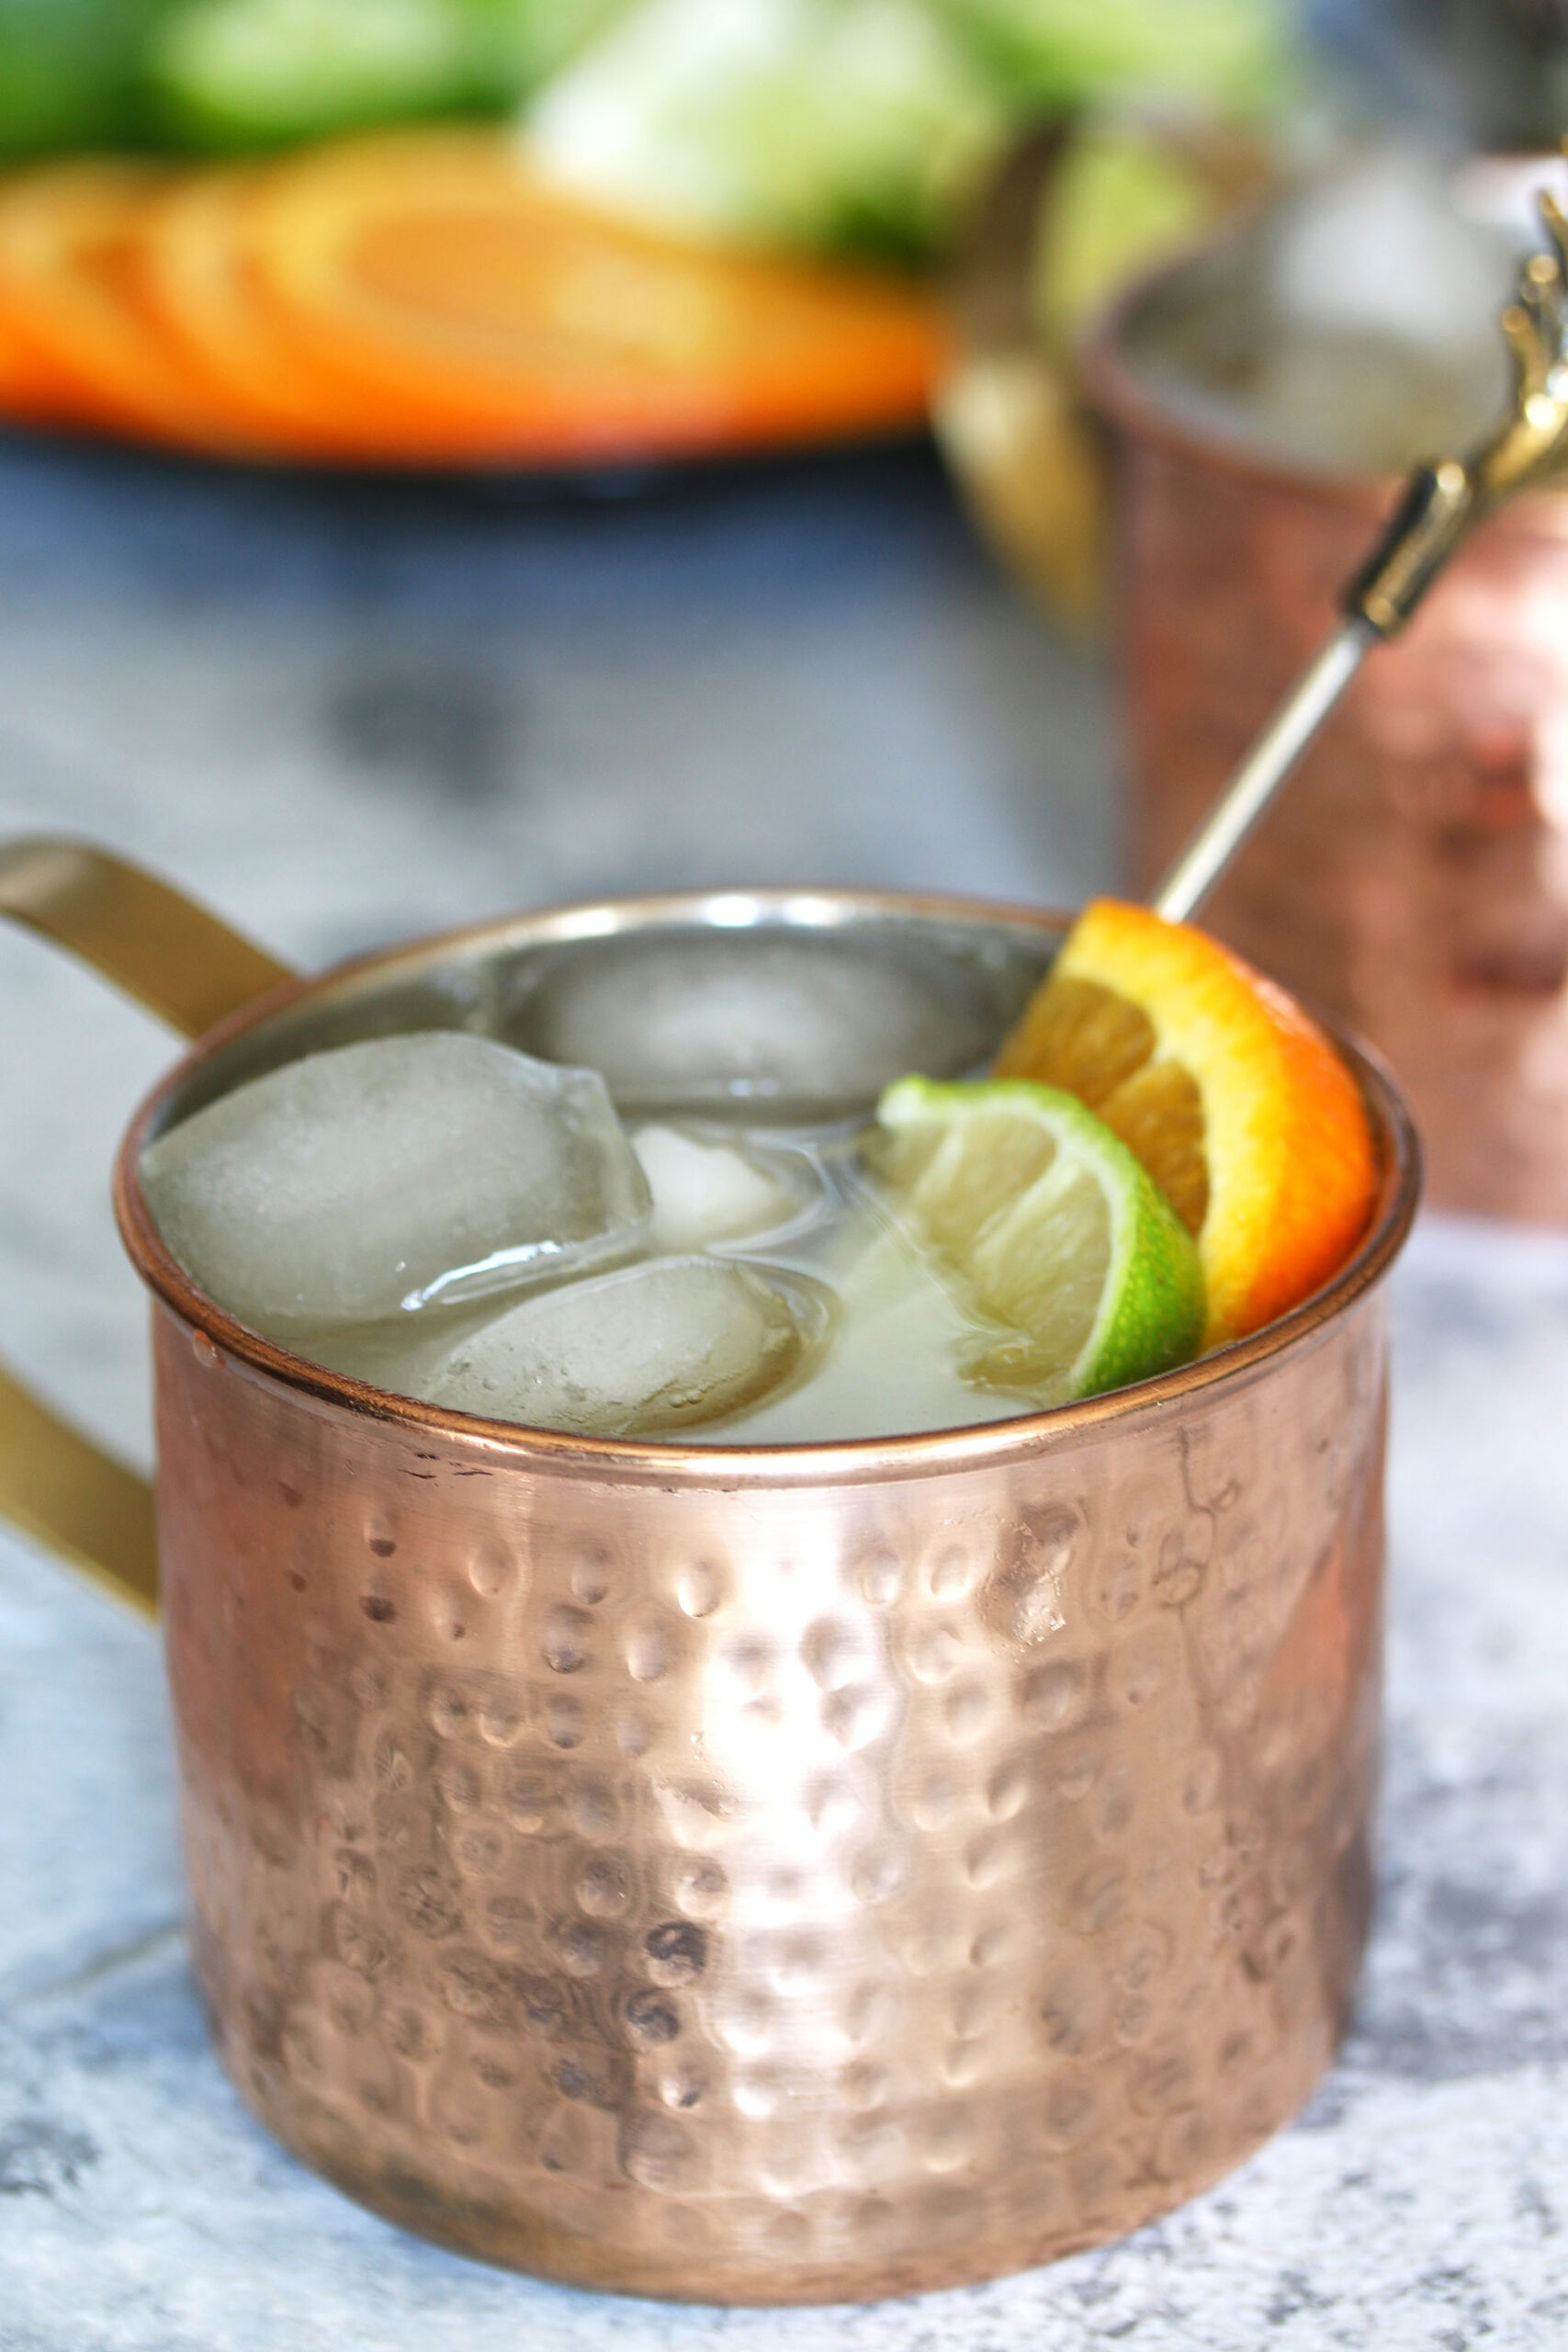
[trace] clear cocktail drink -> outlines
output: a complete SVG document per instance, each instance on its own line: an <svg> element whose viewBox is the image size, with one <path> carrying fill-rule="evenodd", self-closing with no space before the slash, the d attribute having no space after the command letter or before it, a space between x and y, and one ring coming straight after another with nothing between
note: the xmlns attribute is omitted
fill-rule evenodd
<svg viewBox="0 0 1568 2352"><path fill-rule="evenodd" d="M616 991L592 983L567 1033L598 1027L598 1068L528 1055L514 1037L437 1029L365 1040L286 1064L205 1106L149 1146L141 1174L164 1239L213 1296L296 1354L369 1385L482 1418L586 1436L763 1445L874 1440L998 1420L1145 1379L1278 1315L1332 1272L1365 1226L1376 1173L1355 1081L1305 1016L1197 933L1106 900L1090 909L1001 1049L1002 1079L879 1080L896 1050L940 1066L966 1042L939 997L923 1023L897 1012L897 975L874 960L812 972L731 945L729 968L692 973L690 947L665 951Z"/></svg>

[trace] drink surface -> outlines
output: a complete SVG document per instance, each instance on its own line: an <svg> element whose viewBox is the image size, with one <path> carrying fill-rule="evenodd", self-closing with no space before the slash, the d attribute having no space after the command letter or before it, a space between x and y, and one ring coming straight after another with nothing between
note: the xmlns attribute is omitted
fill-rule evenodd
<svg viewBox="0 0 1568 2352"><path fill-rule="evenodd" d="M264 1337L340 1374L485 1419L593 1437L762 1446L871 1440L985 1424L1143 1381L1282 1314L1334 1272L1366 1225L1377 1176L1365 1105L1332 1044L1291 1002L1201 933L1104 900L1088 908L1020 1017L984 965L775 931L606 942L468 1010L471 1026L402 1029L299 1054L209 1100L146 1146L141 1181L162 1237L202 1290Z"/></svg>
<svg viewBox="0 0 1568 2352"><path fill-rule="evenodd" d="M630 1126L632 1148L651 1180L652 1209L634 1255L607 1272L601 1262L502 1295L358 1321L276 1317L265 1334L326 1367L378 1386L499 1419L603 1435L642 1435L690 1442L748 1446L833 1442L971 1426L1035 1408L1045 1398L969 1382L959 1368L965 1346L996 1340L998 1328L969 1314L902 1225L861 1157L859 1119L778 1128L691 1121ZM759 1314L736 1317L719 1280L735 1277L768 1295ZM495 1334L518 1322L538 1326L538 1345L496 1346Z"/></svg>
<svg viewBox="0 0 1568 2352"><path fill-rule="evenodd" d="M682 1117L618 1116L602 1078L468 1035L432 1032L315 1053L225 1095L148 1147L141 1177L164 1238L206 1291L252 1328L309 1360L374 1385L491 1419L589 1435L750 1445L826 1442L970 1426L1060 1400L1038 1384L966 1378L963 1364L1007 1334L964 1304L864 1160L862 1147L880 1066L859 1060L852 1036L817 1061L827 1095L807 1120L768 1124L770 1069L784 1069L791 1105L806 1090L798 1034L784 1062L747 1046L750 1075L726 1099L703 1067L672 1071L669 1036L649 1044L641 1068L616 1070L621 1101L650 1087ZM903 1059L920 1044L892 1002L874 1006L884 1056ZM699 1066L712 1054L704 1014L689 1042Z"/></svg>
<svg viewBox="0 0 1568 2352"><path fill-rule="evenodd" d="M531 965L478 1018L486 1035L433 1029L318 1050L234 1088L151 1142L141 1160L141 1183L164 1238L203 1290L263 1336L335 1372L487 1418L597 1436L751 1445L860 1439L995 1420L1040 1400L966 1381L958 1356L976 1328L863 1163L859 1144L886 1082L913 1069L955 1077L980 1069L1019 998L988 950L964 962L926 946L726 928L595 943L592 952Z"/></svg>

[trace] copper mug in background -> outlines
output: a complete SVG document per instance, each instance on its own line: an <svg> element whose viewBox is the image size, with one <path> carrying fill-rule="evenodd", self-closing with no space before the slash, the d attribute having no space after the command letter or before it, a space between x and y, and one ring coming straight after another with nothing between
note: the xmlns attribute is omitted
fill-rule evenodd
<svg viewBox="0 0 1568 2352"><path fill-rule="evenodd" d="M1568 1225L1568 496L1548 492L1512 504L1460 555L1400 642L1376 651L1321 739L1204 908L1204 925L1389 1057L1424 1136L1429 1198L1455 1210ZM1115 610L1128 763L1128 860L1134 889L1148 890L1168 867L1284 693L1335 626L1340 593L1360 566L1396 492L1393 484L1274 463L1190 418L1141 379L1131 347L1158 279L1130 295L1105 323L1085 362L1087 395L1114 435L1117 475Z"/></svg>
<svg viewBox="0 0 1568 2352"><path fill-rule="evenodd" d="M757 1451L576 1439L472 1420L321 1372L251 1334L195 1289L158 1239L137 1182L142 1143L204 1099L302 1052L405 1028L464 1026L544 1045L559 976L663 939L792 941L812 956L892 956L971 1008L981 1046L993 1043L1054 951L1061 923L1030 910L865 893L734 892L522 915L299 980L185 902L98 853L45 842L0 855L0 908L72 945L202 1040L139 1114L115 1185L123 1238L153 1298L162 1611L179 1747L193 1959L224 2065L253 2110L300 2159L395 2222L470 2254L589 2288L761 2304L885 2296L991 2277L1123 2233L1216 2180L1300 2107L1330 2059L1348 2012L1368 1921L1378 1736L1386 1343L1382 1285L1415 1211L1416 1146L1392 1086L1355 1053L1383 1165L1376 1218L1356 1257L1325 1290L1265 1333L1134 1390L987 1428L872 1442ZM5 1507L104 1577L152 1598L151 1511L145 1492L10 1385L0 1399Z"/></svg>

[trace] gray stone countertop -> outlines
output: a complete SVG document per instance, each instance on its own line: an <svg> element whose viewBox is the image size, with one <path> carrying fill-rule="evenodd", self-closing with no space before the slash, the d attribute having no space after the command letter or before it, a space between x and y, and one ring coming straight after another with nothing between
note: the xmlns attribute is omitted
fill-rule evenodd
<svg viewBox="0 0 1568 2352"><path fill-rule="evenodd" d="M1379 1921L1354 2032L1308 2113L1220 2188L1124 2244L989 2287L856 2310L722 2312L593 2298L485 2270L401 2236L303 2173L248 2120L209 2052L182 1947L173 1766L155 1637L24 1543L0 1534L0 2352L502 2352L735 2346L737 2352L1130 2346L1141 2352L1559 2346L1568 2342L1568 1578L1562 1481L1568 1382L1568 1238L1428 1219L1396 1274L1389 1735ZM617 888L730 880L877 881L1070 901L1111 872L1104 680L1026 616L972 546L928 459L911 453L653 486L642 495L536 502L514 492L276 482L0 442L0 813L6 830L86 831L158 865L301 964L512 906ZM36 942L0 937L7 1114L0 1125L0 1256L6 1356L131 1457L147 1451L143 1309L109 1227L104 1178L118 1131L172 1048L165 1035Z"/></svg>

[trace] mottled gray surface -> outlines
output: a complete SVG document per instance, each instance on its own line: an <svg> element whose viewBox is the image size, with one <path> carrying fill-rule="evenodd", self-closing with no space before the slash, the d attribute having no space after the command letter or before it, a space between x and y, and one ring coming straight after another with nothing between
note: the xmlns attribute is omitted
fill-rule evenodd
<svg viewBox="0 0 1568 2352"><path fill-rule="evenodd" d="M990 2288L852 2312L724 2314L598 2300L490 2273L402 2238L304 2175L250 2123L208 2053L179 1938L172 1769L153 1638L24 1545L0 1537L0 2352L510 2352L734 2346L737 2352L927 2352L1129 2345L1143 2352L1558 2346L1568 2340L1568 1552L1561 1491L1568 1387L1568 1240L1432 1224L1398 1276L1389 1770L1380 1923L1355 2035L1309 2115L1218 2191L1122 2245ZM1063 898L1108 873L1102 691L1091 671L1043 639L987 571L920 460L808 470L571 509L412 492L328 492L0 448L0 812L7 830L67 825L129 846L180 876L300 961L527 900L637 884L732 878L877 879ZM116 1134L169 1040L33 943L0 938L8 1116L0 1125L0 1255L6 1351L130 1453L145 1448L141 1306L108 1229L103 1176Z"/></svg>

